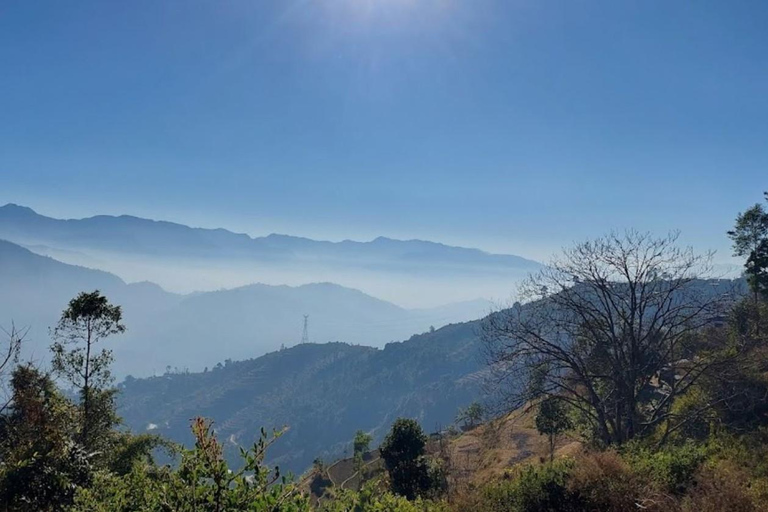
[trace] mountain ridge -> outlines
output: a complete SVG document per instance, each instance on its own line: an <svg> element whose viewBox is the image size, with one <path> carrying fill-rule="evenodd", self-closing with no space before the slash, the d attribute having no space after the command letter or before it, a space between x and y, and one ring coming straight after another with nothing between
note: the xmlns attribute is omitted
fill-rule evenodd
<svg viewBox="0 0 768 512"><path fill-rule="evenodd" d="M169 229L178 232L212 235L219 237L228 237L231 241L244 242L254 242L260 246L273 246L272 242L292 242L304 244L317 244L324 247L353 247L357 248L370 247L392 246L426 249L436 249L453 252L458 252L479 257L487 257L497 261L502 259L508 263L515 263L521 266L539 266L538 262L516 255L492 253L480 249L448 245L443 243L419 239L402 240L383 236L379 236L369 241L359 241L348 239L340 241L317 240L306 237L277 233L253 237L244 233L239 233L223 228L209 228L195 227L171 221L150 219L126 214L118 215L98 215L89 217L61 219L42 215L30 207L11 203L0 207L0 237L12 230L13 226L9 226L10 221L17 220L32 221L41 226L58 228L99 224L118 224L127 222L135 227L144 227ZM39 232L37 235L28 234L27 236L42 236Z"/></svg>
<svg viewBox="0 0 768 512"><path fill-rule="evenodd" d="M32 327L28 347L39 353L47 353L48 329L56 323L67 302L79 292L99 289L114 303L122 306L127 332L111 341L117 360L116 374L150 375L169 365L196 370L226 359L244 359L297 343L301 337L303 315L310 315L310 338L314 341L340 341L378 346L452 322L474 318L485 310L487 305L482 301L460 304L452 304L430 309L407 309L356 289L329 282L311 283L295 286L254 283L236 288L186 294L171 293L151 281L128 283L112 273L68 264L46 256L42 256L11 242L0 240L0 308L0 326L14 321L18 325Z"/></svg>

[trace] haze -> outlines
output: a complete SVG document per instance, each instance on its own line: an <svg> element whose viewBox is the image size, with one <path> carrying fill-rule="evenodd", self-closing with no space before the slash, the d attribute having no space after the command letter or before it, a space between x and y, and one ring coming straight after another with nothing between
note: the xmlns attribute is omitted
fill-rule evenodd
<svg viewBox="0 0 768 512"><path fill-rule="evenodd" d="M755 182L764 179L767 166L768 68L765 64L767 6L761 2L597 2L338 0L291 2L79 2L75 5L50 1L5 3L0 12L0 203L20 203L52 217L76 218L100 214L126 214L259 235L276 232L322 239L420 238L544 260L563 245L616 228L634 227L658 232L680 228L684 241L702 249L717 249L719 261L730 261L730 250L723 236L733 212L754 201ZM220 286L234 283L221 275Z"/></svg>

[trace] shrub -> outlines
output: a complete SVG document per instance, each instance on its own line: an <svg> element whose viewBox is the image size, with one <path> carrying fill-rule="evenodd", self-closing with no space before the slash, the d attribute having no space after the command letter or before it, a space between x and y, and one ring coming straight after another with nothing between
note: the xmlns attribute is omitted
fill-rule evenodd
<svg viewBox="0 0 768 512"><path fill-rule="evenodd" d="M598 510L608 512L621 512L638 508L642 493L640 483L627 463L614 451L588 453L578 458L575 462L568 481L568 488L571 493L579 496L588 510Z"/></svg>
<svg viewBox="0 0 768 512"><path fill-rule="evenodd" d="M677 495L682 495L691 483L697 470L705 459L705 452L703 448L689 442L682 445L668 447L663 450L653 451L646 448L642 448L633 453L629 453L629 459L633 468L641 478L645 479L655 485L659 491L671 493Z"/></svg>
<svg viewBox="0 0 768 512"><path fill-rule="evenodd" d="M381 491L374 482L365 485L362 490L358 492L344 489L333 489L331 499L323 501L318 508L318 512L448 512L448 507L442 503L419 498L411 502L403 497L394 494L388 491Z"/></svg>
<svg viewBox="0 0 768 512"><path fill-rule="evenodd" d="M705 440L710 435L711 425L716 421L716 415L713 409L707 408L706 404L712 400L712 397L707 394L704 389L698 386L694 386L686 393L676 398L673 404L670 412L676 416L689 418L688 422L684 424L674 433L670 435L670 439L675 441L682 440Z"/></svg>
<svg viewBox="0 0 768 512"><path fill-rule="evenodd" d="M754 503L748 487L749 475L735 464L724 461L712 467L705 467L697 474L695 487L683 498L682 512L718 512L722 511L737 512L751 512L757 510Z"/></svg>
<svg viewBox="0 0 768 512"><path fill-rule="evenodd" d="M765 432L759 431L748 435L736 436L726 432L711 436L706 445L708 457L715 461L726 460L731 461L743 468L748 469L752 476L760 478L768 477L768 439Z"/></svg>
<svg viewBox="0 0 768 512"><path fill-rule="evenodd" d="M514 472L501 481L487 485L480 492L473 508L485 512L540 512L553 511L563 512L580 510L580 498L568 488L567 482L569 474L573 467L572 461L564 460L541 466L526 466Z"/></svg>
<svg viewBox="0 0 768 512"><path fill-rule="evenodd" d="M266 450L280 435L280 431L270 436L262 429L261 437L250 450L240 449L244 467L236 471L230 470L223 456L222 446L212 433L211 422L198 418L193 421L192 431L195 437L195 448L182 451L178 469L160 468L142 461L136 461L129 473L123 476L104 471L96 485L80 489L71 512L119 512L172 510L176 512L238 512L248 510L283 512L309 512L309 504L287 477L283 477L276 468L272 469L264 465Z"/></svg>

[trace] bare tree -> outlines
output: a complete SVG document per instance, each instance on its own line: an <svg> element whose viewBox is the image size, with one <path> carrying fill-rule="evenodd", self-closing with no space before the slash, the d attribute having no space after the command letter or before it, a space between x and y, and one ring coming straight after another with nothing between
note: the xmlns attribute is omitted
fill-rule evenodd
<svg viewBox="0 0 768 512"><path fill-rule="evenodd" d="M0 354L0 414L7 408L11 401L10 394L6 388L6 380L14 366L18 363L21 345L28 329L19 329L12 323L9 331L1 326L0 329L5 338Z"/></svg>
<svg viewBox="0 0 768 512"><path fill-rule="evenodd" d="M668 431L687 419L673 415L671 406L675 398L684 393L709 369L718 363L718 357L701 357L696 349L698 331L723 313L727 296L718 287L727 288L727 282L716 280L702 281L711 271L711 254L700 256L688 248L678 248L676 232L660 239L644 233L630 231L580 243L567 250L542 271L530 277L520 288L524 304L489 315L482 326L482 337L490 368L489 384L508 408L516 408L537 399L552 398L566 403L583 417L598 440L606 444L620 444L665 423Z"/></svg>

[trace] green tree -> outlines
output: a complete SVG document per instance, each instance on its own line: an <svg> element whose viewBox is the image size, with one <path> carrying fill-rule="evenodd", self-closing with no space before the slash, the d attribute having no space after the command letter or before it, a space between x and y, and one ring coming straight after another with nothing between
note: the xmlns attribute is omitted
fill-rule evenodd
<svg viewBox="0 0 768 512"><path fill-rule="evenodd" d="M395 421L379 449L389 474L392 491L411 500L429 490L430 482L428 467L424 459L425 449L427 438L418 422L412 419L400 418Z"/></svg>
<svg viewBox="0 0 768 512"><path fill-rule="evenodd" d="M675 434L678 439L706 439L711 435L726 429L734 433L753 432L768 425L768 337L761 333L768 333L768 304L762 301L756 303L749 298L744 298L733 307L726 325L720 328L712 328L703 333L699 357L718 347L729 347L725 350L739 357L726 358L716 371L708 372L690 396L682 397L675 402L672 413L680 415L680 408L697 412L696 416L688 415L692 420Z"/></svg>
<svg viewBox="0 0 768 512"><path fill-rule="evenodd" d="M485 415L485 408L478 402L474 402L465 408L460 410L455 421L462 424L466 428L471 429L481 423Z"/></svg>
<svg viewBox="0 0 768 512"><path fill-rule="evenodd" d="M745 272L756 302L760 296L768 297L768 213L761 204L756 204L744 212L739 213L733 230L727 232L733 243L734 255L746 258ZM765 196L768 200L768 192Z"/></svg>
<svg viewBox="0 0 768 512"><path fill-rule="evenodd" d="M111 350L103 349L97 352L96 345L106 337L124 332L126 327L122 324L122 312L120 306L110 304L107 298L97 290L89 293L83 292L69 302L53 332L54 342L52 346L54 371L72 384L78 392L81 399L82 417L79 436L81 444L89 450L96 447L99 436L106 432L115 424L117 419L114 415L114 390L108 388L112 381L110 366L113 360Z"/></svg>
<svg viewBox="0 0 768 512"><path fill-rule="evenodd" d="M11 378L12 400L6 412L0 416L0 502L2 510L59 511L71 503L77 488L89 483L92 473L86 453L71 439L75 433L73 420L76 416L75 408L57 389L50 377L29 364L16 367Z"/></svg>
<svg viewBox="0 0 768 512"><path fill-rule="evenodd" d="M353 458L354 468L356 472L361 473L363 468L364 460L364 454L369 450L369 446L372 440L372 436L361 430L357 430L353 443ZM360 476L362 479L362 474Z"/></svg>
<svg viewBox="0 0 768 512"><path fill-rule="evenodd" d="M557 438L561 434L571 427L571 423L562 402L555 397L543 399L539 404L535 422L537 430L540 434L548 436L549 448L550 462L554 460L554 454Z"/></svg>
<svg viewBox="0 0 768 512"><path fill-rule="evenodd" d="M357 430L353 443L354 454L358 453L362 454L369 451L369 446L373 439L371 435L361 430Z"/></svg>

